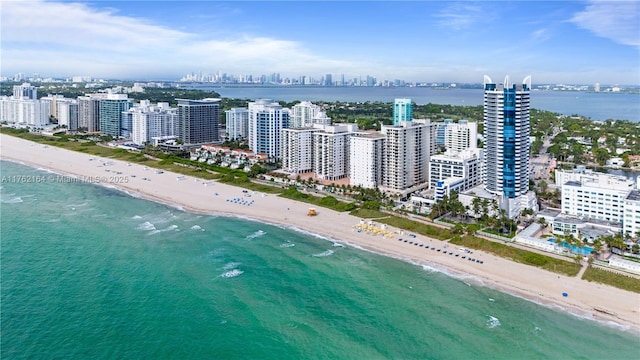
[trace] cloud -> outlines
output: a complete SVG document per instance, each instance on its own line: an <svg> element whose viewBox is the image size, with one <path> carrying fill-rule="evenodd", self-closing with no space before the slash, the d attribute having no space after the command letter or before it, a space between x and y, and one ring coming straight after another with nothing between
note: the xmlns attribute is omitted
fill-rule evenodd
<svg viewBox="0 0 640 360"><path fill-rule="evenodd" d="M619 44L640 47L640 2L636 1L591 1L584 10L575 14L569 21L575 24L579 27L590 31L598 36L609 39Z"/></svg>
<svg viewBox="0 0 640 360"><path fill-rule="evenodd" d="M531 38L534 40L539 41L543 41L547 40L551 37L550 33L547 29L543 28L535 31L531 33Z"/></svg>
<svg viewBox="0 0 640 360"><path fill-rule="evenodd" d="M462 30L470 27L480 21L485 21L486 14L484 14L481 7L476 5L472 5L468 3L455 3L445 8L439 13L433 16L439 19L438 24L445 27L455 30Z"/></svg>
<svg viewBox="0 0 640 360"><path fill-rule="evenodd" d="M334 69L342 69L346 72L354 72L365 65L314 55L299 42L235 33L225 38L205 38L201 35L182 31L155 24L145 19L121 15L114 9L96 9L82 3L56 3L56 2L37 1L3 1L1 19L3 71L17 71L27 68L31 71L58 76L70 76L78 73L102 77L123 77L154 76L170 73L174 76L197 70L223 69L228 72L249 73L260 71L302 73L310 71L325 73Z"/></svg>

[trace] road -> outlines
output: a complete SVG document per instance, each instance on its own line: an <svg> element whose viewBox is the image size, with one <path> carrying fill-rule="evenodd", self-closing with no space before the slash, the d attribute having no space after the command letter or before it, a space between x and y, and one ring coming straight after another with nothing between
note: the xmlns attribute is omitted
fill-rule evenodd
<svg viewBox="0 0 640 360"><path fill-rule="evenodd" d="M551 155L547 151L548 147L551 146L551 139L558 134L559 130L560 129L554 128L552 136L546 136L543 141L543 144L538 155L532 156L530 164L531 164L530 170L531 168L530 178L537 183L542 180L546 181L550 188L555 188L550 172L551 169L555 168L555 161Z"/></svg>

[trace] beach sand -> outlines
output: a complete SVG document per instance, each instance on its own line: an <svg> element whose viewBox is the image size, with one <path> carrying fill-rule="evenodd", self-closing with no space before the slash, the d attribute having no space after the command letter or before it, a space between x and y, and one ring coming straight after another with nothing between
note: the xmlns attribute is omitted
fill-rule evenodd
<svg viewBox="0 0 640 360"><path fill-rule="evenodd" d="M318 216L307 216L309 204L297 202L269 194L256 193L213 181L204 180L169 172L157 173L155 169L118 160L102 158L36 143L6 135L0 133L0 159L15 161L38 168L49 169L61 174L71 174L88 181L99 179L101 184L117 188L148 199L178 207L190 212L244 217L314 233L342 243L414 263L433 267L471 283L477 283L580 316L622 326L631 331L640 333L640 294L553 273L530 266L513 262L490 254L474 250L472 257L482 260L482 264L462 259L463 253L455 246L448 244L447 252L460 253L459 257L430 249L430 247L444 249L447 243L419 235L415 238L397 234L391 238L356 231L355 226L361 223L361 218L323 208L317 208ZM422 247L399 241L399 237L426 245ZM47 181L64 181L65 178L51 175ZM253 204L245 205L231 201L237 198ZM400 231L390 227L388 231Z"/></svg>

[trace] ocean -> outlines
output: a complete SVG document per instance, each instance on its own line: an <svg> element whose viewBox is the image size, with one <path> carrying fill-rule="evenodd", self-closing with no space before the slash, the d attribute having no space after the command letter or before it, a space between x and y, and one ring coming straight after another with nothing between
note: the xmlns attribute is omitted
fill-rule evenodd
<svg viewBox="0 0 640 360"><path fill-rule="evenodd" d="M83 183L18 183L4 181L0 190L1 280L1 358L11 359L638 359L639 334L539 305L483 286L478 279L450 277L445 270L412 264L335 243L315 235L245 219L187 213L179 209L141 199L114 189ZM2 179L16 175L46 175L44 171L0 160Z"/></svg>
<svg viewBox="0 0 640 360"><path fill-rule="evenodd" d="M368 101L393 102L395 98L410 98L417 104L422 105L430 103L466 106L475 106L483 104L483 89L438 89L422 87L306 87L288 87L284 86L268 87L251 87L247 86L233 87L222 87L218 85L196 84L179 84L183 87L217 91L222 97L254 100L260 98L272 99L276 101L329 101L362 102ZM587 92L569 91L535 91L531 92L531 108L550 111L567 116L576 115L584 116L590 119L602 121L609 119L640 122L640 93Z"/></svg>

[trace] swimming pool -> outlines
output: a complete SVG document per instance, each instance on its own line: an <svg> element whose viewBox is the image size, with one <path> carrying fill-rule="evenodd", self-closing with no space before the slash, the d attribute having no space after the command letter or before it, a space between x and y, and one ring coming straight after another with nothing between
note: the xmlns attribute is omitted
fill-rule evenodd
<svg viewBox="0 0 640 360"><path fill-rule="evenodd" d="M586 256L590 255L594 248L586 246L581 247L574 245L570 245L563 241L561 244L565 249L569 249L570 252L576 254L583 255L581 256ZM555 239L551 238L547 242L556 243Z"/></svg>

